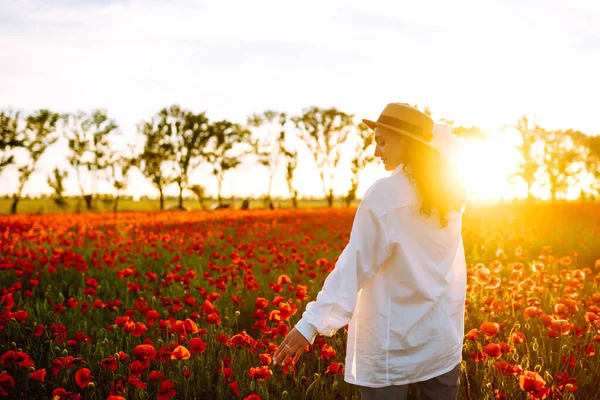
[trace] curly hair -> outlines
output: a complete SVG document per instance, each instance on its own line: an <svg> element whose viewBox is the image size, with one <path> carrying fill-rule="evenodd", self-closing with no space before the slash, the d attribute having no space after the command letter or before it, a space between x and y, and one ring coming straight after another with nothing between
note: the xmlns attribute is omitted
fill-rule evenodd
<svg viewBox="0 0 600 400"><path fill-rule="evenodd" d="M444 159L438 151L407 136L403 136L404 146L401 158L403 163L402 169L416 188L421 200L420 213L428 217L435 213L439 216L441 228L447 226L449 220L447 214L452 211L465 211L467 198L465 186L456 165Z"/></svg>

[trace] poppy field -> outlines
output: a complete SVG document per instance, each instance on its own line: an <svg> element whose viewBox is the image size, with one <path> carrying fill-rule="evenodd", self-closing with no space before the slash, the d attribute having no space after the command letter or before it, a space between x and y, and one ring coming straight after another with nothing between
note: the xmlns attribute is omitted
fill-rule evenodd
<svg viewBox="0 0 600 400"><path fill-rule="evenodd" d="M45 399L360 399L359 389L343 381L346 337L346 327L331 337L318 336L313 345L309 345L296 364L272 365L272 357L278 345L301 316L308 301L313 301L348 240L356 208L336 209L164 212L140 212L0 217L0 398ZM600 399L600 289L600 206L592 204L489 205L468 207L463 218L463 235L468 273L460 399Z"/></svg>

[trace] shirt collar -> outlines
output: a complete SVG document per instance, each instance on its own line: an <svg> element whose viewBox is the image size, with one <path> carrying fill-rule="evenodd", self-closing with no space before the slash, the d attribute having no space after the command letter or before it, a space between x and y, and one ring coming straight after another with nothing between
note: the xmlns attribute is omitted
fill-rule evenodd
<svg viewBox="0 0 600 400"><path fill-rule="evenodd" d="M393 171L390 176L398 175L402 173L403 171L402 169L404 164L402 163L400 163Z"/></svg>

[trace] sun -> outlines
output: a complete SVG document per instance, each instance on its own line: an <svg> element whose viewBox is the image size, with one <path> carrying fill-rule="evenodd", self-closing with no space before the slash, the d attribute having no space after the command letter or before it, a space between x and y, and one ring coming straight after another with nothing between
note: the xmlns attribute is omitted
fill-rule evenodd
<svg viewBox="0 0 600 400"><path fill-rule="evenodd" d="M495 200L519 197L519 187L509 181L510 174L518 169L520 155L508 135L500 133L492 133L489 137L480 141L461 139L462 151L457 163L466 187L469 198L479 200Z"/></svg>

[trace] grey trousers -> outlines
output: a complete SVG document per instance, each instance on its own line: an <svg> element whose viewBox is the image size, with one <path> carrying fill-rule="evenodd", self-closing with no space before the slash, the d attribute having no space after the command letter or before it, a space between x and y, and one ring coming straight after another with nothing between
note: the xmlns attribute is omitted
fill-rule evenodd
<svg viewBox="0 0 600 400"><path fill-rule="evenodd" d="M455 400L457 399L460 382L460 363L448 372L425 381L413 383L417 388L418 396L418 400ZM404 385L395 385L378 388L359 386L361 394L361 400L407 400L408 390L410 384Z"/></svg>

